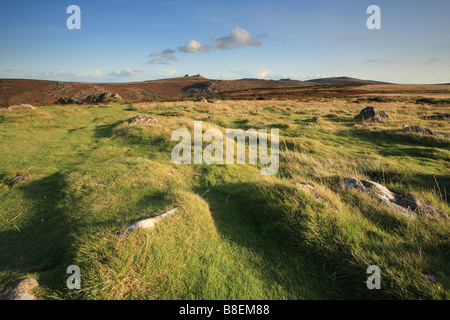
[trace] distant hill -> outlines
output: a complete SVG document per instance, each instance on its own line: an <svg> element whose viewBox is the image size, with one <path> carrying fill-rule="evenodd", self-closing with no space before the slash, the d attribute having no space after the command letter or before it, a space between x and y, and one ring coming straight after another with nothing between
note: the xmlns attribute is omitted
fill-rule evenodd
<svg viewBox="0 0 450 320"><path fill-rule="evenodd" d="M348 85L349 91L352 85L383 84L383 82L356 79L346 77L317 79L306 81L301 81L288 79L270 80L248 78L236 80L220 80L208 79L199 75L191 76L187 75L183 77L124 83L95 83L55 81L24 79L0 79L0 106L5 106L22 103L35 105L52 104L58 101L78 101L82 100L91 101L93 99L84 99L103 93L113 93L128 101L152 101L170 99L179 99L198 96L213 95L218 98L243 98L250 99L274 97L280 98L304 95L306 90L308 95L316 95L315 91L321 91L321 86L337 86Z"/></svg>
<svg viewBox="0 0 450 320"><path fill-rule="evenodd" d="M371 80L364 80L355 78L347 77L330 77L328 78L323 78L308 80L304 82L306 82L318 84L323 85L365 85L384 84L390 84L386 82L375 81Z"/></svg>
<svg viewBox="0 0 450 320"><path fill-rule="evenodd" d="M221 93L222 92L236 92L254 89L268 89L286 87L294 87L313 86L315 84L292 80L268 80L256 79L222 80L207 79L199 75L193 76L187 76L182 77L124 83L97 83L56 81L23 79L0 79L0 106L23 103L37 105L54 103L60 99L71 100L65 98L73 98L77 100L99 92L109 92L117 94L125 100L138 101L151 101Z"/></svg>

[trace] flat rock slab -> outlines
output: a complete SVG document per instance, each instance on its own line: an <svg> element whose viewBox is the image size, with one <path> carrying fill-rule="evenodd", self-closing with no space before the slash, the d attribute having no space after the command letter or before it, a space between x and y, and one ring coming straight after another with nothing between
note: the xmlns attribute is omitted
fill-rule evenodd
<svg viewBox="0 0 450 320"><path fill-rule="evenodd" d="M33 291L37 289L39 285L38 281L32 277L28 278L21 279L7 285L0 289L0 300L37 300L33 293Z"/></svg>

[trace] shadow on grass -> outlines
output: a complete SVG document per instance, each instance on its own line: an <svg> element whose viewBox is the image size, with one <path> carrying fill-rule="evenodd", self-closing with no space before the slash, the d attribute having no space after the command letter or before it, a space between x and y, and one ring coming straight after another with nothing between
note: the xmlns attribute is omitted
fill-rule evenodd
<svg viewBox="0 0 450 320"><path fill-rule="evenodd" d="M118 120L111 124L101 125L97 125L94 130L94 134L93 137L96 138L108 138L112 137L114 133L114 129L121 124L127 121L125 120Z"/></svg>
<svg viewBox="0 0 450 320"><path fill-rule="evenodd" d="M421 146L431 148L450 149L450 139L426 135L410 133L403 133L397 130L378 130L376 131L361 129L355 130L345 130L336 132L336 135L343 137L348 137L360 139L375 144L373 145L384 146L390 148L397 148L403 145L410 148L416 146Z"/></svg>
<svg viewBox="0 0 450 320"><path fill-rule="evenodd" d="M422 279L419 274L404 281L406 293L402 291L394 277L384 277L383 282L384 290L368 290L366 286L367 275L365 261L361 261L359 249L368 250L368 255L378 255L384 263L383 267L401 274L411 272L415 266L405 266L399 256L418 256L416 242L400 241L387 241L383 233L367 228L353 230L350 226L341 226L330 223L332 216L326 216L328 207L324 207L319 216L311 220L306 212L308 205L315 213L320 207L298 193L299 199L294 199L293 194L279 190L278 186L270 185L267 193L258 193L256 184L250 183L208 185L209 192L202 197L208 202L217 229L222 237L257 254L261 259L255 267L268 286L283 287L293 299L389 299L403 297L415 299L420 298L429 298L435 293L431 291L416 289L414 282ZM362 213L370 224L397 238L411 237L407 222L394 216L384 215L374 206ZM443 248L445 241L441 241L440 247L425 242L421 244L426 248L432 271L441 272L446 269L445 262L448 254ZM343 240L353 232L361 233L356 245ZM311 242L305 243L305 234L321 230L324 235L315 235ZM324 224L325 227L315 228L310 223ZM202 195L205 191L205 187L195 191Z"/></svg>
<svg viewBox="0 0 450 320"><path fill-rule="evenodd" d="M355 123L354 119L351 117L341 116L330 114L326 115L322 117L327 121L340 124L349 127L353 127Z"/></svg>
<svg viewBox="0 0 450 320"><path fill-rule="evenodd" d="M173 147L176 144L170 141L170 137L158 134L151 131L142 130L146 127L144 126L138 126L126 127L121 129L115 130L119 125L128 121L129 120L119 120L111 124L105 125L99 125L95 127L93 138L110 138L117 137L122 139L122 140L127 146L132 145L134 146L134 150L151 158L155 158L157 154L162 153L170 155Z"/></svg>
<svg viewBox="0 0 450 320"><path fill-rule="evenodd" d="M427 159L436 160L450 161L450 157L442 152L441 150L435 148L415 147L398 147L396 148L388 149L378 152L384 156L395 156L408 157L423 158Z"/></svg>
<svg viewBox="0 0 450 320"><path fill-rule="evenodd" d="M406 230L407 228L408 221L397 214L390 214L387 208L379 207L383 206L377 202L365 200L360 196L362 195L352 192L341 192L340 196L345 202L350 203L355 206L359 208L362 215L369 221L385 232L389 234L399 234L401 237L401 230Z"/></svg>
<svg viewBox="0 0 450 320"><path fill-rule="evenodd" d="M263 214L264 207L269 207L266 199L256 196L255 185L251 183L239 183L237 184L226 184L209 188L208 192L202 197L208 202L217 230L223 238L255 253L261 258L262 264L255 265L255 269L260 270L261 276L268 286L281 287L286 291L291 299L337 299L372 298L381 298L371 292L367 292L365 296L357 296L368 289L364 287L356 293L349 289L353 286L360 287L365 286L364 280L366 279L365 270L355 269L350 262L343 259L337 263L332 259L327 258L318 252L317 248L304 246L300 247L290 243L289 237L278 230L271 221L266 220L267 215ZM199 188L196 192L201 195L205 192L205 188ZM276 216L278 212L271 212L268 214Z"/></svg>
<svg viewBox="0 0 450 320"><path fill-rule="evenodd" d="M83 126L85 127L82 127L70 129L67 131L70 133L76 132L76 131L85 129L88 127Z"/></svg>
<svg viewBox="0 0 450 320"><path fill-rule="evenodd" d="M14 222L20 226L0 233L0 241L2 245L0 249L0 270L13 270L22 274L47 271L52 270L61 265L64 260L65 253L70 246L72 241L70 234L72 229L62 209L61 202L64 196L65 181L63 173L56 173L42 179L23 183L14 187L18 191L22 192L24 200L32 204L32 208ZM55 284L60 279L48 278L44 282ZM25 224L19 224L20 219L26 220Z"/></svg>
<svg viewBox="0 0 450 320"><path fill-rule="evenodd" d="M0 286L30 274L36 273L40 284L44 291L44 297L52 296L52 292L60 298L65 297L65 285L68 275L66 271L68 266L72 265L77 253L76 242L79 235L95 233L101 230L119 230L120 226L115 218L105 219L90 224L79 219L77 212L78 203L76 199L69 201L66 193L67 185L65 174L59 172L43 178L24 182L13 187L9 192L18 192L23 200L27 205L27 210L21 215L7 224L7 230L0 232L0 274L5 275L0 281ZM131 211L136 212L142 211L151 205L162 210L167 205L168 197L165 193L157 193L141 199ZM135 222L141 218L131 216L129 223Z"/></svg>

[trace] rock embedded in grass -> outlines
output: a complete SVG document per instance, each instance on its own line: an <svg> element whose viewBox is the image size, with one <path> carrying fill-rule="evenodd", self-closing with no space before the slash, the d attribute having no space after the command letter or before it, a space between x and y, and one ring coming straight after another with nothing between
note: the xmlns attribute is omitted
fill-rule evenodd
<svg viewBox="0 0 450 320"><path fill-rule="evenodd" d="M299 187L313 195L316 200L320 201L324 201L326 200L322 195L318 193L312 185L305 183L295 182L295 185L299 186Z"/></svg>
<svg viewBox="0 0 450 320"><path fill-rule="evenodd" d="M155 227L157 223L161 222L160 221L176 212L178 210L178 206L166 212L155 217L141 220L131 225L125 230L117 233L118 236L121 237L125 235L129 232L139 229L151 229Z"/></svg>
<svg viewBox="0 0 450 320"><path fill-rule="evenodd" d="M399 130L404 133L417 133L425 135L429 135L438 137L443 138L450 138L450 135L447 133L437 133L432 130L427 128L423 128L422 126L407 126L405 124L402 130Z"/></svg>
<svg viewBox="0 0 450 320"><path fill-rule="evenodd" d="M263 122L256 122L258 123L254 123L251 125L256 126L267 126L267 124Z"/></svg>
<svg viewBox="0 0 450 320"><path fill-rule="evenodd" d="M159 120L156 119L148 115L138 115L130 120L128 126L132 126L144 124L154 124L159 123Z"/></svg>
<svg viewBox="0 0 450 320"><path fill-rule="evenodd" d="M30 277L28 278L21 279L7 285L0 289L0 300L37 300L33 293L39 286L39 282L35 279Z"/></svg>
<svg viewBox="0 0 450 320"><path fill-rule="evenodd" d="M318 122L318 118L319 117L316 116L312 117L308 119L304 120L304 122L314 122L312 123Z"/></svg>
<svg viewBox="0 0 450 320"><path fill-rule="evenodd" d="M355 121L360 122L372 120L376 118L389 118L388 114L384 111L379 111L372 107L368 106L360 111L360 113L356 116L354 118Z"/></svg>
<svg viewBox="0 0 450 320"><path fill-rule="evenodd" d="M34 176L34 174L31 174L27 175L17 175L13 178L8 181L8 185L11 187L12 187L19 183L23 182L29 179Z"/></svg>
<svg viewBox="0 0 450 320"><path fill-rule="evenodd" d="M429 135L435 135L435 134L431 129L420 127L422 126L405 126L402 130L403 133L411 132L424 134Z"/></svg>
<svg viewBox="0 0 450 320"><path fill-rule="evenodd" d="M399 195L394 193L387 188L375 182L363 179L359 180L352 178L343 178L343 184L346 189L355 189L362 192L368 193L373 198L378 200L390 209L410 218L414 218L427 216L430 217L441 216L442 212L437 208L431 205L423 198L419 196L409 195Z"/></svg>
<svg viewBox="0 0 450 320"><path fill-rule="evenodd" d="M379 184L371 181L365 180L359 180L352 178L343 178L343 184L346 189L355 189L362 192L367 193L373 198L379 201L384 204L387 208L392 209L397 212L407 217L412 218L416 218L415 214L411 211L404 208L400 206L395 203L396 195L390 191L390 190Z"/></svg>
<svg viewBox="0 0 450 320"><path fill-rule="evenodd" d="M36 109L37 108L29 104L20 104L18 105L12 105L7 108L2 110L2 113L16 110L27 110L31 111Z"/></svg>
<svg viewBox="0 0 450 320"><path fill-rule="evenodd" d="M380 111L379 112L379 116L383 118L389 118L388 114L384 111L382 110Z"/></svg>
<svg viewBox="0 0 450 320"><path fill-rule="evenodd" d="M436 216L443 216L442 211L435 207L430 204L427 200L422 197L415 195L398 195L396 198L396 203L401 206L413 211L421 216L427 216L431 217Z"/></svg>
<svg viewBox="0 0 450 320"><path fill-rule="evenodd" d="M425 277L427 281L433 284L436 284L437 283L437 279L436 276L435 276L431 274L424 274Z"/></svg>

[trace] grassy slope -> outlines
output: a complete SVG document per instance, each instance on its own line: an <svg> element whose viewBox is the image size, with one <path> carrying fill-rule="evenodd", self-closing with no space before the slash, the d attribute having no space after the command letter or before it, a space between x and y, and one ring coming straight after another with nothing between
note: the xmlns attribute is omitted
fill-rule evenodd
<svg viewBox="0 0 450 320"><path fill-rule="evenodd" d="M405 98L398 100L368 103L391 114L389 121L383 124L355 124L352 119L366 104L352 103L344 99L298 101L241 101L212 104L185 102L126 105L46 107L32 112L17 111L0 115L0 207L0 285L27 274L35 275L42 285L38 294L43 298L150 299L243 299L450 298L449 224L446 218L410 222L382 207L365 195L344 192L338 183L339 177L350 176L378 181L396 192L421 194L443 211L448 212L450 141L445 139L397 132L403 124L426 126L438 132L449 132L448 120L428 118L436 113L449 113L449 108L441 105L417 105ZM266 122L269 128L280 128L282 149L280 173L274 177L263 177L256 166L244 165L208 166L204 165L176 166L170 160L171 149L177 143L169 141L172 131L181 127L192 129L194 119L203 121L203 128L246 128L257 122ZM159 214L178 205L181 210L153 230L133 233L121 240L114 234L137 220ZM65 288L66 268L72 264L80 265L82 275L82 291L71 292ZM366 267L372 264L380 266L382 273L382 291L371 291L366 288ZM127 119L142 112L160 119L161 123L149 126L127 127ZM323 204L295 185L295 181L311 183L327 200ZM10 188L6 182L17 174L34 174L30 179ZM439 284L429 284L422 273L431 273L437 276ZM311 124L302 121L314 115L320 115L320 122Z"/></svg>

